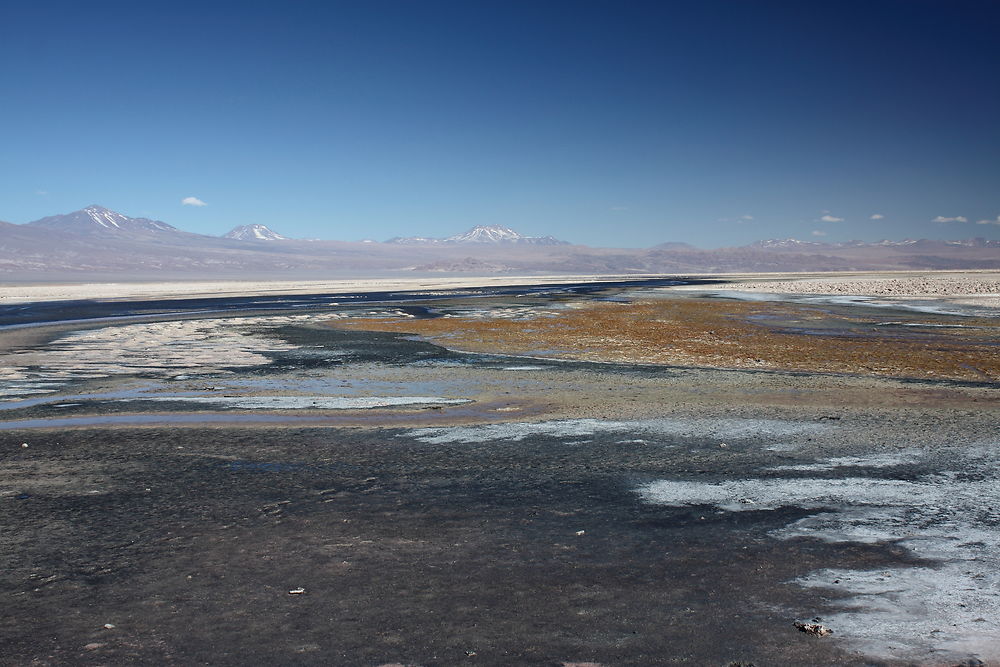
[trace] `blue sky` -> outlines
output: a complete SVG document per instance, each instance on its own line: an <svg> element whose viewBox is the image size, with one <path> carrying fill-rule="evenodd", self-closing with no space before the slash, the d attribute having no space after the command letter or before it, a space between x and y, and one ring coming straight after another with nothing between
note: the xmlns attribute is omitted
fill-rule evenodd
<svg viewBox="0 0 1000 667"><path fill-rule="evenodd" d="M991 0L644 2L469 1L245 2L38 2L5 4L0 25L0 220L20 223L98 203L129 215L154 217L189 231L218 235L238 224L265 223L284 235L348 240L406 235L450 235L477 224L504 224L531 235L547 234L590 245L643 246L674 240L711 248L778 236L817 240L1000 237L1000 4ZM207 205L182 204L189 197Z"/></svg>

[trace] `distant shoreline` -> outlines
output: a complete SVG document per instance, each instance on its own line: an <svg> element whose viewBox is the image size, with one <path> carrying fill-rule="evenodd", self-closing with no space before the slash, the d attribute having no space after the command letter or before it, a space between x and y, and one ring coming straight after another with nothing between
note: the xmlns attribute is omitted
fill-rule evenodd
<svg viewBox="0 0 1000 667"><path fill-rule="evenodd" d="M865 296L893 299L938 299L961 305L1000 307L1000 271L910 271L906 272L867 272L844 274L777 275L769 276L747 276L711 287L713 291L737 290L749 292L803 295L821 295ZM674 288L680 290L705 289L701 286L685 285Z"/></svg>
<svg viewBox="0 0 1000 667"><path fill-rule="evenodd" d="M388 278L321 280L207 280L146 282L112 281L71 283L32 283L26 282L10 285L0 285L0 305L47 301L85 299L125 299L139 297L147 299L179 297L221 297L239 295L244 296L346 292L363 292L413 290L448 290L465 288L611 281L625 279L652 279L664 276L648 274L596 275L469 276L441 278Z"/></svg>

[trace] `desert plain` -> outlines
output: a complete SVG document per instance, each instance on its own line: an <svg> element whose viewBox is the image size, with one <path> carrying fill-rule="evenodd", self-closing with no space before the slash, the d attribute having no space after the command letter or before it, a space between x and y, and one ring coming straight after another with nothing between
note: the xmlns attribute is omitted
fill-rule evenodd
<svg viewBox="0 0 1000 667"><path fill-rule="evenodd" d="M1000 276L996 272L862 274L476 278L372 283L13 285L0 288L0 660L11 665L171 664L536 665L974 665L1000 662L1000 401Z"/></svg>

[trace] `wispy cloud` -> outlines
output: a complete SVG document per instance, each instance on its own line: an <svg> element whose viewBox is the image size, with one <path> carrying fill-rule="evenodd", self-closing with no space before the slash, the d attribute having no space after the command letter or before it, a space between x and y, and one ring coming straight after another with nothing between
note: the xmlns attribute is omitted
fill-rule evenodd
<svg viewBox="0 0 1000 667"><path fill-rule="evenodd" d="M886 217L882 214L877 213L870 216L871 221L872 220L880 220L885 218Z"/></svg>
<svg viewBox="0 0 1000 667"><path fill-rule="evenodd" d="M613 206L609 209L612 211L630 211L629 207L625 206Z"/></svg>
<svg viewBox="0 0 1000 667"><path fill-rule="evenodd" d="M937 216L931 221L937 223L950 223L955 222L964 223L969 222L967 218L963 216L948 217L942 216Z"/></svg>
<svg viewBox="0 0 1000 667"><path fill-rule="evenodd" d="M984 219L977 221L977 224L984 225L1000 225L1000 216L999 214L995 220Z"/></svg>
<svg viewBox="0 0 1000 667"><path fill-rule="evenodd" d="M36 189L35 194L41 196L46 196L49 194L48 191L42 190L37 190Z"/></svg>
<svg viewBox="0 0 1000 667"><path fill-rule="evenodd" d="M744 215L740 217L742 218L740 219L749 221L754 219L754 216L750 215Z"/></svg>
<svg viewBox="0 0 1000 667"><path fill-rule="evenodd" d="M813 236L822 237L827 235L827 232L826 232L822 230L813 230L812 233Z"/></svg>
<svg viewBox="0 0 1000 667"><path fill-rule="evenodd" d="M182 205L196 206L199 207L206 206L207 203L196 197L190 196L182 199L181 202Z"/></svg>
<svg viewBox="0 0 1000 667"><path fill-rule="evenodd" d="M829 223L843 222L845 218L836 217L829 214L824 214L819 220L823 222L831 222Z"/></svg>

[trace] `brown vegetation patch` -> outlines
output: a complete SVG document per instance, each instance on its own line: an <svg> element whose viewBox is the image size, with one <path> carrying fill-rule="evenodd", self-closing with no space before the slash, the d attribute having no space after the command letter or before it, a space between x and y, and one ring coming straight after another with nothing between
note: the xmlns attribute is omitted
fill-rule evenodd
<svg viewBox="0 0 1000 667"><path fill-rule="evenodd" d="M878 376L993 381L1000 379L1000 327L990 319L956 318L943 323L962 326L940 327L941 316L912 316L902 323L908 326L886 326L878 317L833 315L821 308L791 304L722 301L707 299L668 299L629 303L597 303L566 311L548 312L530 319L447 317L432 319L385 318L332 322L333 327L412 333L451 349L597 361L865 374Z"/></svg>

